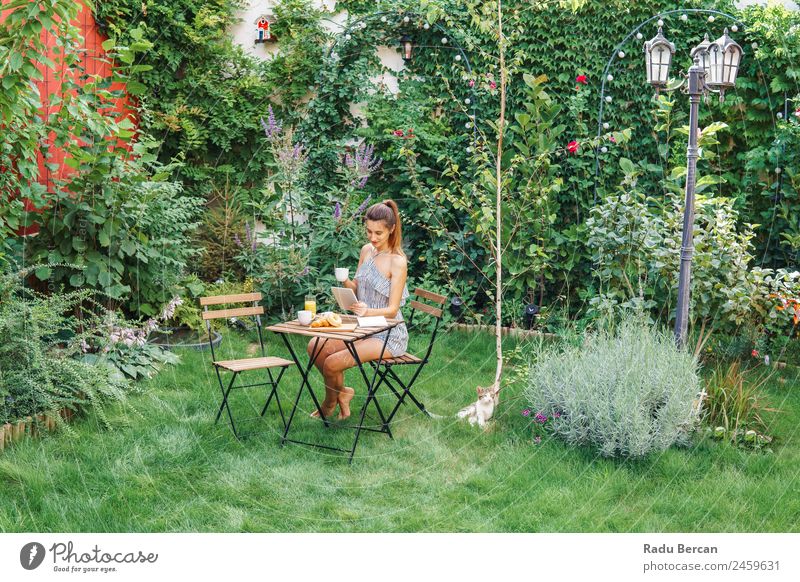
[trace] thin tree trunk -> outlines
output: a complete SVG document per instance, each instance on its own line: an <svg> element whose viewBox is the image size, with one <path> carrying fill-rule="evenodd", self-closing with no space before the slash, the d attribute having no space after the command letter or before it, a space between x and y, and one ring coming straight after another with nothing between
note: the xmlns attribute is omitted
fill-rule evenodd
<svg viewBox="0 0 800 582"><path fill-rule="evenodd" d="M502 248L501 244L502 228L502 154L506 101L506 75L504 53L505 49L502 22L502 1L498 0L497 10L498 22L498 31L500 74L500 110L498 128L496 163L496 236L495 250L496 254L496 288L495 292L496 324L495 332L496 336L496 374L493 388L495 392L499 391L503 368L502 339L501 329L502 325Z"/></svg>

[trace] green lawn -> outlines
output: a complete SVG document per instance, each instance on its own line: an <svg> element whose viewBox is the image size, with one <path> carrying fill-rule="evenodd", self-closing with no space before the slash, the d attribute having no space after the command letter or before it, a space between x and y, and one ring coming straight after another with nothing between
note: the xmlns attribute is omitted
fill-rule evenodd
<svg viewBox="0 0 800 582"><path fill-rule="evenodd" d="M340 454L294 445L278 446L280 422L273 407L264 420L244 427L261 432L237 443L226 424L213 425L219 394L206 353L184 353L182 365L165 370L111 416L115 429L104 432L91 417L75 424L75 437L63 435L24 442L0 455L0 530L61 532L260 531L423 531L584 532L657 531L800 531L800 394L797 371L785 372L768 386L770 401L784 411L776 416L773 433L779 437L772 453L747 452L711 441L701 441L693 449L675 449L638 463L598 458L591 450L571 448L552 438L534 446L516 387L504 392L495 425L487 434L451 418L455 412L473 399L475 384L491 384L494 371L493 337L450 332L439 337L432 364L421 377L416 392L431 410L446 417L431 420L405 405L393 423L395 440L371 432L363 435L352 466ZM323 428L321 422L299 416L297 436L329 444L350 442L352 430ZM246 339L227 335L222 350L241 355L248 347ZM295 394L299 375L293 371L281 383L285 403ZM260 404L259 388L236 393L237 399ZM353 375L348 383L364 392ZM280 341L271 336L268 343L276 349Z"/></svg>

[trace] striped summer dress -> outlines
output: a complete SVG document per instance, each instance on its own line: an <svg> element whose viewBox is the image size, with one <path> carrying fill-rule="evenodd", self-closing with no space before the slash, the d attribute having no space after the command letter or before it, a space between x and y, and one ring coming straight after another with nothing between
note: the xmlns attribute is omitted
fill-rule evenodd
<svg viewBox="0 0 800 582"><path fill-rule="evenodd" d="M357 299L366 304L369 308L378 309L388 308L391 283L380 271L374 263L374 258L378 255L373 255L358 268L355 277L357 284ZM408 343L408 332L405 324L400 324L392 329L386 346L391 355L397 357L406 352ZM408 289L404 286L401 297L400 306L404 305L409 296ZM386 338L387 332L383 332L370 337L382 340ZM402 312L398 310L397 319L403 320Z"/></svg>

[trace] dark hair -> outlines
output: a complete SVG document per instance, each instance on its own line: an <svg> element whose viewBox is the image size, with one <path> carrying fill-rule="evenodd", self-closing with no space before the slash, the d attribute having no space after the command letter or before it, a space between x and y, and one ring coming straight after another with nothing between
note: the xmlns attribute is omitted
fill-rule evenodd
<svg viewBox="0 0 800 582"><path fill-rule="evenodd" d="M391 198L384 201L374 204L368 208L365 214L365 220L376 221L383 221L392 230L389 235L388 243L390 248L393 253L403 255L405 254L402 249L402 231L399 210L397 205Z"/></svg>

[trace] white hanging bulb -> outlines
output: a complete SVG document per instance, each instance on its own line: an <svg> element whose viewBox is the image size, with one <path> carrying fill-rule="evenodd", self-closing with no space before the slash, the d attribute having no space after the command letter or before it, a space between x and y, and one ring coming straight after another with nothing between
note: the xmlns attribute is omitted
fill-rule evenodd
<svg viewBox="0 0 800 582"><path fill-rule="evenodd" d="M605 100L607 103L611 103L612 102L612 98L611 96L607 96L606 95Z"/></svg>
<svg viewBox="0 0 800 582"><path fill-rule="evenodd" d="M469 98L465 98L464 101L464 103L468 105L471 104L471 99Z"/></svg>
<svg viewBox="0 0 800 582"><path fill-rule="evenodd" d="M603 128L604 130L608 130L610 128L610 124L608 122L604 122L603 124Z"/></svg>
<svg viewBox="0 0 800 582"><path fill-rule="evenodd" d="M657 22L657 24L659 27L663 27L664 25L664 21L661 19L660 18Z"/></svg>
<svg viewBox="0 0 800 582"><path fill-rule="evenodd" d="M734 32L738 32L739 29L737 25L733 24L735 25L732 25L731 30Z"/></svg>
<svg viewBox="0 0 800 582"><path fill-rule="evenodd" d="M410 18L407 16L406 15L403 19L403 22L406 23L410 22Z"/></svg>
<svg viewBox="0 0 800 582"><path fill-rule="evenodd" d="M608 148L605 146L604 145L601 149L602 154L603 153L607 153L608 152Z"/></svg>
<svg viewBox="0 0 800 582"><path fill-rule="evenodd" d="M620 58L624 58L625 56L625 55L624 51L619 51L618 53L618 57Z"/></svg>
<svg viewBox="0 0 800 582"><path fill-rule="evenodd" d="M642 40L643 38L643 36L641 32L637 32L636 37L638 40Z"/></svg>
<svg viewBox="0 0 800 582"><path fill-rule="evenodd" d="M715 17L712 15L711 14L708 18L708 22L713 23L715 21Z"/></svg>
<svg viewBox="0 0 800 582"><path fill-rule="evenodd" d="M387 21L387 17L385 16L383 16L380 18L381 22L386 23Z"/></svg>
<svg viewBox="0 0 800 582"><path fill-rule="evenodd" d="M681 21L686 22L688 19L688 15L684 13L685 14L681 14L680 17Z"/></svg>
<svg viewBox="0 0 800 582"><path fill-rule="evenodd" d="M454 57L456 61L461 61L462 59L461 55L460 54L456 54L458 55L454 55L456 56Z"/></svg>
<svg viewBox="0 0 800 582"><path fill-rule="evenodd" d="M608 82L613 81L614 77L612 76L614 75L608 74L606 78Z"/></svg>
<svg viewBox="0 0 800 582"><path fill-rule="evenodd" d="M428 30L430 27L429 23L425 22L423 25L423 29Z"/></svg>
<svg viewBox="0 0 800 582"><path fill-rule="evenodd" d="M443 44L447 44L448 43L448 39L445 37L444 36L441 40L442 45Z"/></svg>

